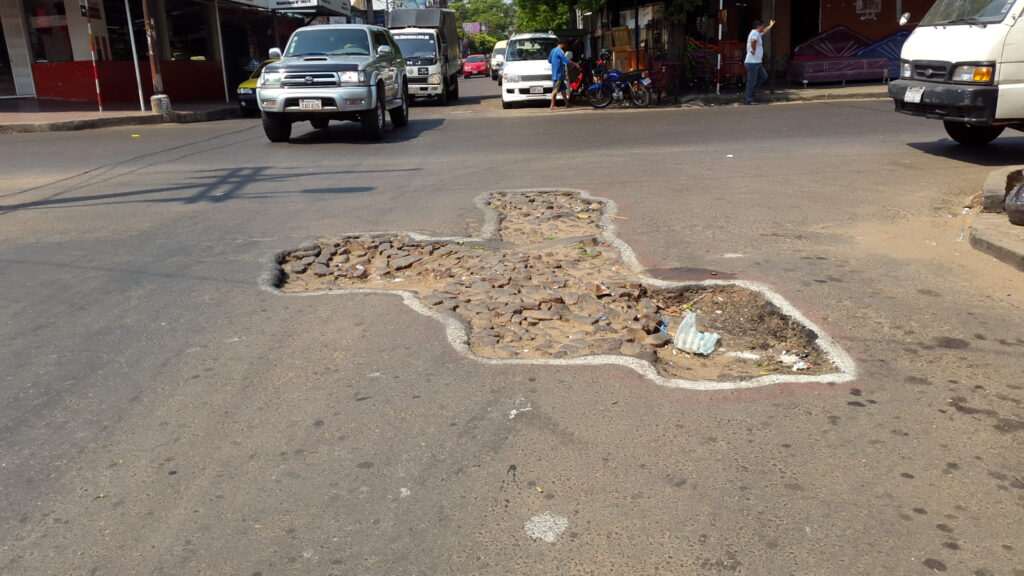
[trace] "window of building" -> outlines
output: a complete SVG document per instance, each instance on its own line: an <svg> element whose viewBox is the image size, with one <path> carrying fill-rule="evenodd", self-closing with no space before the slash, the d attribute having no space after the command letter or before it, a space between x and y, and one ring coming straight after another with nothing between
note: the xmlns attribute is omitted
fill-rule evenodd
<svg viewBox="0 0 1024 576"><path fill-rule="evenodd" d="M29 31L29 39L32 50L32 55L35 62L63 62L73 60L73 53L68 26L67 17L63 0L25 0L25 8Z"/></svg>

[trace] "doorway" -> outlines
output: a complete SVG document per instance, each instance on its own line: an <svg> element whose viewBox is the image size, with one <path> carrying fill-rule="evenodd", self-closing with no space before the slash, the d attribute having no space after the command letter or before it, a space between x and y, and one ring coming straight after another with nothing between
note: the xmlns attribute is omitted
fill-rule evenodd
<svg viewBox="0 0 1024 576"><path fill-rule="evenodd" d="M794 1L794 8L792 12L791 45L793 49L805 42L818 35L820 31L820 2L812 2L800 3L799 9L796 8L796 3Z"/></svg>
<svg viewBox="0 0 1024 576"><path fill-rule="evenodd" d="M17 94L13 76L7 44L2 25L0 25L0 97L7 96L13 96Z"/></svg>

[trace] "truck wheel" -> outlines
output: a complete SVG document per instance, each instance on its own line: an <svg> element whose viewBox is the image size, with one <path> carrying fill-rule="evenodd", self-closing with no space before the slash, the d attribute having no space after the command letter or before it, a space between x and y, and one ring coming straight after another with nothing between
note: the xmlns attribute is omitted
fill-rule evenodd
<svg viewBox="0 0 1024 576"><path fill-rule="evenodd" d="M447 83L443 81L442 84L442 90L441 94L437 98L437 104L441 106L446 106L449 101L449 93Z"/></svg>
<svg viewBox="0 0 1024 576"><path fill-rule="evenodd" d="M272 142L286 142L289 140L291 131L291 121L285 114L264 112L262 116L262 124L267 138Z"/></svg>
<svg viewBox="0 0 1024 576"><path fill-rule="evenodd" d="M322 130L327 128L329 124L329 119L323 118L316 119L310 120L310 123L313 128L318 130Z"/></svg>
<svg viewBox="0 0 1024 576"><path fill-rule="evenodd" d="M1003 131L1005 127L997 126L981 126L965 123L944 121L944 126L947 133L952 139L961 144L968 146L981 146L990 142L999 136Z"/></svg>
<svg viewBox="0 0 1024 576"><path fill-rule="evenodd" d="M385 122L385 108L383 91L382 87L378 86L377 91L377 96L373 110L364 112L361 118L362 131L367 138L373 140L381 140L384 136Z"/></svg>
<svg viewBox="0 0 1024 576"><path fill-rule="evenodd" d="M455 101L459 100L459 84L457 75L453 84L454 88L451 92L449 98L451 101Z"/></svg>
<svg viewBox="0 0 1024 576"><path fill-rule="evenodd" d="M409 115L408 94L407 96L408 87L404 82L401 89L401 105L390 111L390 116L392 123L395 127L402 127L407 126Z"/></svg>

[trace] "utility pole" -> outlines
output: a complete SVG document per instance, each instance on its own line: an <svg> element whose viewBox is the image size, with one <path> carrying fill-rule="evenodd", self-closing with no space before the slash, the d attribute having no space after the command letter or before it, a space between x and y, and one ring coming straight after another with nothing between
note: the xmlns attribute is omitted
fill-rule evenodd
<svg viewBox="0 0 1024 576"><path fill-rule="evenodd" d="M149 11L149 0L142 0L142 5L145 28L153 88L154 93L150 99L152 110L165 116L169 116L170 112L170 102L168 97L163 93L164 89L160 72L159 63L154 49L155 27L152 22Z"/></svg>

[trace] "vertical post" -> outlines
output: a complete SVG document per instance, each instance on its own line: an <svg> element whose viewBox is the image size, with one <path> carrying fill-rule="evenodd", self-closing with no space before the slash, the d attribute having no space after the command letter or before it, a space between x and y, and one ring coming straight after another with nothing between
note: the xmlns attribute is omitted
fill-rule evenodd
<svg viewBox="0 0 1024 576"><path fill-rule="evenodd" d="M770 94L774 94L775 82L774 66L775 46L775 39L776 33L772 32L770 40L770 48L768 72L769 72L769 88ZM771 11L770 20L775 18L775 0L771 0Z"/></svg>
<svg viewBox="0 0 1024 576"><path fill-rule="evenodd" d="M278 21L278 10L272 10L272 25L274 29L274 46L280 49L281 48L279 28Z"/></svg>
<svg viewBox="0 0 1024 576"><path fill-rule="evenodd" d="M722 16L724 8L724 0L719 0L719 10L716 18L718 22L717 31L717 39L718 43L717 58L716 90L716 94L721 94L721 82L722 60L722 47L723 31Z"/></svg>
<svg viewBox="0 0 1024 576"><path fill-rule="evenodd" d="M140 111L145 111L144 97L138 60L133 27L133 20L130 9L129 0L125 0L125 6L128 24L130 40L132 51L134 68L137 84L140 107Z"/></svg>
<svg viewBox="0 0 1024 576"><path fill-rule="evenodd" d="M88 0L80 0L80 7L83 15L87 20L87 28L94 80L96 93L96 98L99 112L103 112L101 93L98 75L98 71L95 47L95 38L93 34L91 23L91 12L88 4Z"/></svg>
<svg viewBox="0 0 1024 576"><path fill-rule="evenodd" d="M225 103L230 103L230 97L226 67L226 56L224 52L224 47L222 35L222 31L219 13L219 9L218 0L214 0L213 4L213 8L215 12L215 23L217 31L218 42L224 87Z"/></svg>
<svg viewBox="0 0 1024 576"><path fill-rule="evenodd" d="M149 59L154 96L163 94L163 86L158 63L154 48L154 41L155 31L149 15L148 0L142 0L143 15L147 40L147 47L149 54Z"/></svg>

